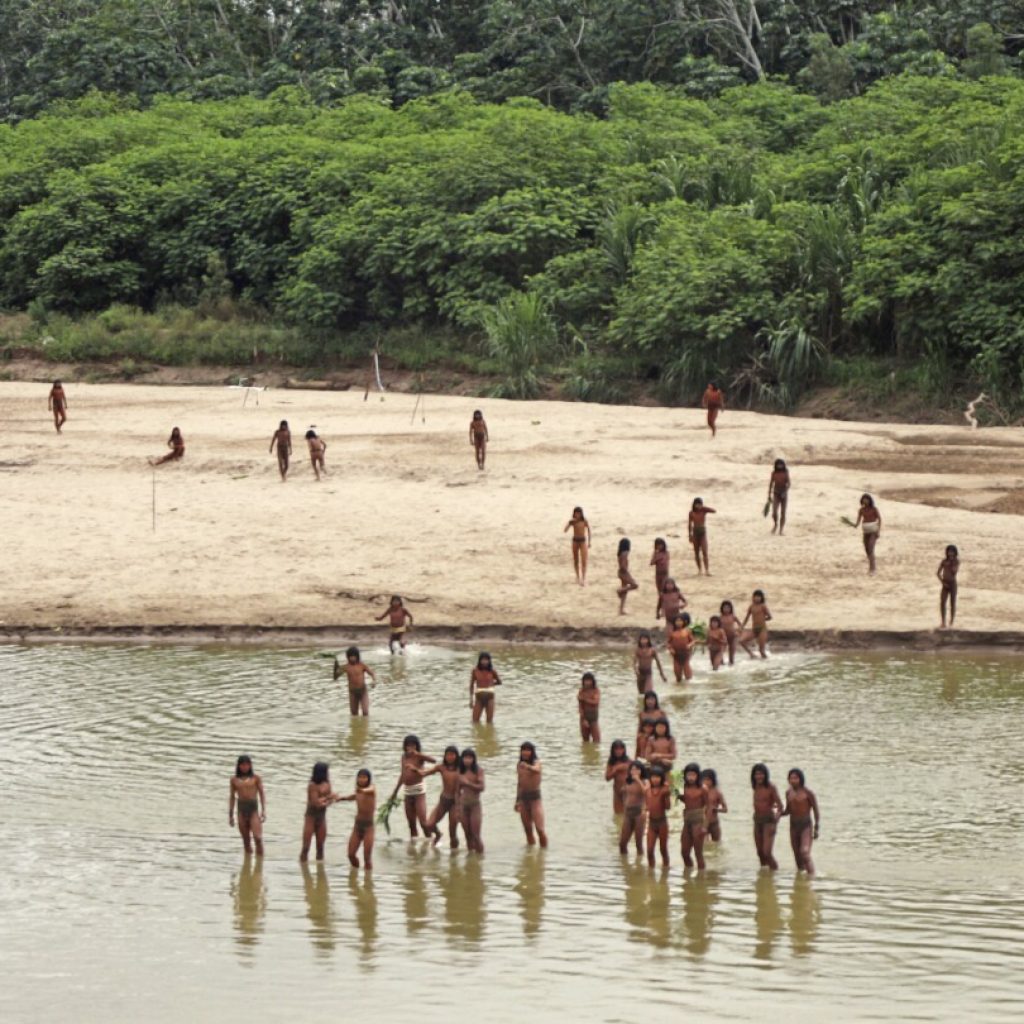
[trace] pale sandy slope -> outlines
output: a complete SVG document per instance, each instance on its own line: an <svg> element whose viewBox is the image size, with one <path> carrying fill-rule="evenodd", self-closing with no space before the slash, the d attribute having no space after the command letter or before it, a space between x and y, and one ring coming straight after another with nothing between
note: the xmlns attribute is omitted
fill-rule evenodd
<svg viewBox="0 0 1024 1024"><path fill-rule="evenodd" d="M668 538L675 574L698 616L705 619L725 596L745 605L753 588L762 587L780 628L927 629L937 624L935 571L946 543L958 543L963 554L961 627L980 630L1020 628L1024 583L1024 517L923 504L920 497L966 505L1016 500L1024 483L1024 438L1019 430L873 425L726 412L717 440L710 441L700 411L426 397L426 422L410 422L413 397L289 391L266 391L257 407L230 389L71 384L69 423L58 437L47 415L45 385L0 383L0 524L4 552L0 618L5 625L222 624L315 625L368 623L392 590L420 600L409 606L424 625L513 624L548 626L652 625L655 601L648 559L655 535ZM879 494L885 526L879 547L880 575L868 578L858 534L839 523L865 489ZM762 511L772 458L786 457L794 474L789 527L784 538L772 537ZM709 521L713 579L696 579L685 537L685 514L696 494L719 511ZM564 525L574 504L582 504L595 529L590 586L575 587ZM642 586L620 621L614 595L616 546L621 535L632 538L634 572ZM182 427L188 448L184 462L157 470L157 530L152 531L150 455L160 454L172 424ZM280 418L290 419L296 442L292 477L282 486L267 444ZM483 407L493 436L487 472L476 471L466 428L475 405ZM314 484L301 435L313 423L328 442L328 481Z"/></svg>

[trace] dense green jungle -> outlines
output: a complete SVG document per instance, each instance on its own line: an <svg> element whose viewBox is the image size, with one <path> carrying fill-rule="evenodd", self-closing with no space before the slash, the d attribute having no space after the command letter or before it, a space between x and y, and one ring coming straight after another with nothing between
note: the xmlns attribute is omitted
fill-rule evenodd
<svg viewBox="0 0 1024 1024"><path fill-rule="evenodd" d="M715 378L736 405L792 411L825 392L897 415L943 417L983 389L982 423L1017 423L1024 412L1024 2L898 2L751 0L310 0L0 0L0 375L13 376L20 361L105 367L115 376L134 378L154 367L288 368L314 378L364 364L376 347L388 372L414 374L420 387L471 380L473 389L506 397L689 403Z"/></svg>

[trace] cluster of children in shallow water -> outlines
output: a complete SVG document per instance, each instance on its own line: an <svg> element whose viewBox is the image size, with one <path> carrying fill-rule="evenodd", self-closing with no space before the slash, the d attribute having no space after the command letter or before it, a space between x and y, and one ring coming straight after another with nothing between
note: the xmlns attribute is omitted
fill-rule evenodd
<svg viewBox="0 0 1024 1024"><path fill-rule="evenodd" d="M673 771L677 750L668 719L652 686L651 665L660 665L648 634L642 634L635 656L637 684L642 696L634 755L630 758L623 740L613 741L604 777L613 784L613 812L623 817L619 846L624 855L632 839L642 855L645 833L647 861L653 866L659 848L663 864L668 864L669 811L674 797L683 807L681 851L685 866L703 869L705 839L721 840L719 815L728 811L715 771L690 762L680 774ZM358 868L361 848L364 868L371 869L376 824L386 821L401 792L411 837L422 833L436 844L443 838L439 825L447 815L450 846L457 849L461 827L468 850L482 854L484 772L474 750L447 746L440 761L423 753L418 736L404 738L398 781L380 814L371 771L359 769L352 794L343 795L333 792L327 763L315 764L308 785L300 859L306 861L315 840L317 860L323 859L327 832L326 811L334 802L349 801L356 803L356 815L348 845L348 860ZM775 870L778 866L772 854L777 820L789 815L796 868L814 874L810 843L818 835L819 813L815 795L806 787L802 770L791 769L785 804L771 783L766 765L758 763L752 770L755 845L761 865ZM267 804L261 778L254 773L251 758L240 756L230 785L229 826L235 827L235 814L246 852L263 853L262 828ZM528 844L548 845L541 791L542 764L532 741L521 743L514 810L519 814ZM495 687L502 683L488 653L481 653L470 675L470 703L473 723L494 721ZM581 738L586 742L600 743L599 709L601 696L594 673L584 672L577 697ZM335 662L335 678L347 674L351 714L367 714L366 676L375 677L354 646L347 651L345 665ZM425 779L438 774L442 788L434 809L428 815Z"/></svg>

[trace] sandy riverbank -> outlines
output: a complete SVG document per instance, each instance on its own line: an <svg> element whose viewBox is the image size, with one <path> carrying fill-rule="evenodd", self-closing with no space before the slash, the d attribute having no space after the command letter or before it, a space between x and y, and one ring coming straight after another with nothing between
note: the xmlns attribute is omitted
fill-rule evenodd
<svg viewBox="0 0 1024 1024"><path fill-rule="evenodd" d="M654 536L667 537L676 578L699 618L707 618L725 596L744 606L753 587L765 588L776 625L795 643L849 629L853 647L883 631L912 636L937 625L937 567L945 543L958 543L963 561L957 644L970 642L965 633L1020 630L1024 567L1024 432L1018 430L864 424L726 412L717 440L710 441L700 411L426 396L424 424L409 394L363 400L361 392L266 391L255 402L230 389L70 384L68 424L58 437L47 414L45 385L0 383L0 520L4 541L0 631L183 630L212 626L240 635L239 627L367 632L391 592L404 593L415 617L432 635L599 639L654 624L653 575L647 564ZM855 516L858 495L874 492L884 517L877 577L868 578L859 536L838 519ZM762 514L771 462L786 457L794 477L786 537L773 537ZM719 511L709 519L712 578L697 578L685 536L686 511L696 494ZM594 529L590 582L584 590L574 585L565 523L574 504L582 504ZM642 585L622 619L615 608L615 549L621 535L633 540L632 570ZM171 425L181 426L188 447L184 461L156 470L156 530L152 528L152 474L145 458L162 453ZM292 474L282 486L268 441L280 418L290 419L296 443ZM492 438L486 473L477 472L466 432L473 407L484 407ZM328 479L315 484L300 436L313 423L327 442Z"/></svg>

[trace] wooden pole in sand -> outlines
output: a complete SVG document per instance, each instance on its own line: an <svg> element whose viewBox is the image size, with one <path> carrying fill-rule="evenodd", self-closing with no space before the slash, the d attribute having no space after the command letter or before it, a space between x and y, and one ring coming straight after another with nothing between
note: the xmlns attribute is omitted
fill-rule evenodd
<svg viewBox="0 0 1024 1024"><path fill-rule="evenodd" d="M151 502L152 522L152 529L155 533L156 523L156 486L155 467L151 469L152 477L152 498Z"/></svg>

